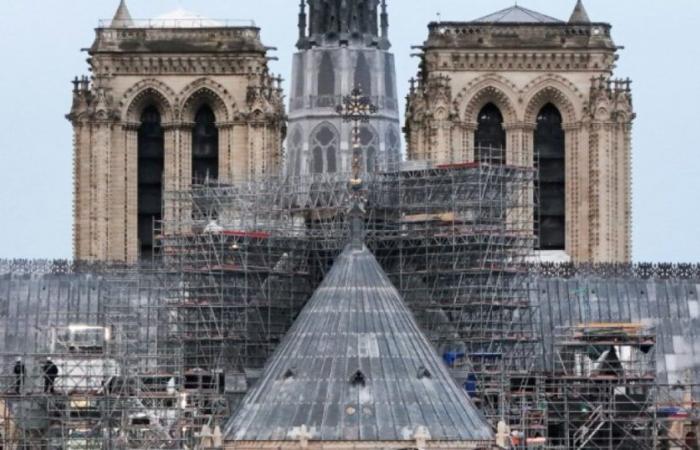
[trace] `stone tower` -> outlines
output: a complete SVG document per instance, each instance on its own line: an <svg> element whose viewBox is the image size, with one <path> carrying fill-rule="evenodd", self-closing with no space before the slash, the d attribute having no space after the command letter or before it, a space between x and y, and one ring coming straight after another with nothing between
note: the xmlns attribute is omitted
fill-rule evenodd
<svg viewBox="0 0 700 450"><path fill-rule="evenodd" d="M479 162L534 166L540 175L534 189L533 230L543 259L572 260L576 262L628 262L631 258L631 131L634 117L630 81L613 79L618 48L612 40L610 24L591 22L583 4L579 0L568 23L517 5L471 22L430 23L428 40L423 45L421 69L417 83L412 86L407 107L406 126L409 159L430 161L440 164Z"/></svg>
<svg viewBox="0 0 700 450"><path fill-rule="evenodd" d="M363 152L363 170L371 172L396 166L400 158L401 142L394 58L389 51L387 6L384 0L342 0L302 0L300 6L298 52L294 56L290 100L287 173L292 176L350 171L351 159L351 126L341 121L335 109L356 86L380 109L370 122L362 127L360 136Z"/></svg>
<svg viewBox="0 0 700 450"><path fill-rule="evenodd" d="M180 9L156 19L145 21L133 20L123 0L114 18L99 25L95 41L89 51L92 78L75 79L72 110L68 116L74 129L74 258L81 260L135 261L152 255L154 223L191 212L177 211L164 201L164 192L187 189L194 180L247 180L278 173L282 166L282 146L286 120L279 82L269 74L266 48L261 42L258 27L231 27L225 23L207 19Z"/></svg>

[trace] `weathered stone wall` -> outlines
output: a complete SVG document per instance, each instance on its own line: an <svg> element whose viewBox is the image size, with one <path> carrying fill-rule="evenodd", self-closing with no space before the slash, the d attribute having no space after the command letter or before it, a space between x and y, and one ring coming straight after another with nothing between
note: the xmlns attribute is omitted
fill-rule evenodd
<svg viewBox="0 0 700 450"><path fill-rule="evenodd" d="M564 23L546 24L431 23L429 36L423 47L420 79L412 85L406 117L407 158L446 164L476 160L474 147L478 115L485 105L492 103L502 112L506 139L506 163L516 165L534 165L534 137L539 111L547 104L553 104L561 113L565 135L566 254L575 262L628 262L631 258L631 129L634 115L629 81L611 80L617 57L617 49L610 35L610 25L597 23L574 25Z"/></svg>
<svg viewBox="0 0 700 450"><path fill-rule="evenodd" d="M285 133L285 114L279 82L268 71L266 49L261 42L258 28L184 28L170 29L132 28L100 28L90 52L91 79L75 80L73 107L68 117L74 128L74 258L82 260L119 261L135 262L138 258L137 228L138 132L142 113L149 105L158 108L164 130L164 186L165 191L187 189L192 182L192 134L195 113L203 105L209 106L215 114L219 137L219 180L248 180L279 173L282 163L282 144ZM184 212L175 210L172 205L164 205L164 219L171 219Z"/></svg>

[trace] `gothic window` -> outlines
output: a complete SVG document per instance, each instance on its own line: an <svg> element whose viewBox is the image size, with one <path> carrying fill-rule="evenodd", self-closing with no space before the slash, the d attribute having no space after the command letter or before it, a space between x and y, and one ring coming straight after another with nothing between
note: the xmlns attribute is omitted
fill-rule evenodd
<svg viewBox="0 0 700 450"><path fill-rule="evenodd" d="M302 157L301 155L302 151L303 139L302 135L301 130L297 127L293 132L290 139L290 153L294 166L292 176L299 176L301 172L301 161Z"/></svg>
<svg viewBox="0 0 700 450"><path fill-rule="evenodd" d="M479 113L477 121L478 125L475 135L475 160L478 162L484 162L494 164L501 164L505 162L506 133L503 124L503 117L497 106L491 102L483 107Z"/></svg>
<svg viewBox="0 0 700 450"><path fill-rule="evenodd" d="M377 134L372 127L365 125L360 129L359 138L362 154L364 155L363 162L364 166L360 169L369 173L376 171L378 168L377 160L379 144Z"/></svg>
<svg viewBox="0 0 700 450"><path fill-rule="evenodd" d="M539 176L536 185L537 200L535 210L536 235L539 240L539 249L544 250L565 250L565 133L562 126L562 117L558 109L553 104L548 104L543 107L538 116L534 139L534 157Z"/></svg>
<svg viewBox="0 0 700 450"><path fill-rule="evenodd" d="M312 135L311 144L313 159L312 171L315 173L325 173L323 172L333 173L337 171L337 156L339 148L339 137L335 128L328 123L324 123L317 128Z"/></svg>
<svg viewBox="0 0 700 450"><path fill-rule="evenodd" d="M359 52L356 65L354 77L354 81L355 87L359 87L362 91L364 95L368 96L372 96L371 70L368 63L366 58L363 52Z"/></svg>
<svg viewBox="0 0 700 450"><path fill-rule="evenodd" d="M389 170L397 170L400 161L401 143L400 136L397 130L392 126L387 133L386 139L387 153L387 158L389 165Z"/></svg>
<svg viewBox="0 0 700 450"><path fill-rule="evenodd" d="M394 72L394 67L393 63L392 56L386 53L385 60L384 76L385 78L385 94L387 98L394 99L395 97Z"/></svg>
<svg viewBox="0 0 700 450"><path fill-rule="evenodd" d="M153 254L153 225L162 219L162 196L164 161L164 133L161 123L161 117L157 108L150 106L145 109L141 116L141 124L137 133L137 156L138 160L137 191L137 211L138 215L137 228L140 255L141 259L150 259Z"/></svg>
<svg viewBox="0 0 700 450"><path fill-rule="evenodd" d="M333 61L329 52L324 52L322 56L320 66L319 64L318 83L318 96L335 96L335 71Z"/></svg>
<svg viewBox="0 0 700 450"><path fill-rule="evenodd" d="M200 108L195 116L195 122L192 139L192 177L195 182L201 182L207 179L217 179L219 162L218 157L219 139L215 116L211 108L205 105Z"/></svg>

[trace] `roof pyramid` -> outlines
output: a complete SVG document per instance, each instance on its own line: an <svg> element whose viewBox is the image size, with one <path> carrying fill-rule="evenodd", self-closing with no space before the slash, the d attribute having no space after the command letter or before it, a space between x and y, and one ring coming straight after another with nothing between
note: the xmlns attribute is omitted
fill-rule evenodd
<svg viewBox="0 0 700 450"><path fill-rule="evenodd" d="M587 12L582 0L578 0L574 10L569 20L569 23L590 23L590 19Z"/></svg>
<svg viewBox="0 0 700 450"><path fill-rule="evenodd" d="M111 27L116 28L126 28L130 27L134 25L131 15L128 8L126 4L126 0L121 0L118 8L111 23Z"/></svg>
<svg viewBox="0 0 700 450"><path fill-rule="evenodd" d="M479 23L563 23L563 21L517 5L510 7L502 10L477 19L472 21Z"/></svg>
<svg viewBox="0 0 700 450"><path fill-rule="evenodd" d="M493 436L490 427L463 390L455 382L373 255L362 242L354 242L347 247L310 300L268 364L257 386L248 393L239 411L230 421L225 429L226 441L237 444L268 442L275 447L281 441L336 441L407 441L413 443L433 440L453 443L455 448L467 448L492 442Z"/></svg>

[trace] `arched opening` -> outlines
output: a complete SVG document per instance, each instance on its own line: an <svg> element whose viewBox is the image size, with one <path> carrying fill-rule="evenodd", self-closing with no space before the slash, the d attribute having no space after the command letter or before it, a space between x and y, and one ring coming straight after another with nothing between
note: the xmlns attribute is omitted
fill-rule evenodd
<svg viewBox="0 0 700 450"><path fill-rule="evenodd" d="M319 126L314 132L311 139L311 145L313 156L313 162L312 171L315 173L325 173L323 172L333 173L337 171L337 156L339 145L339 138L336 129L331 125L326 123Z"/></svg>
<svg viewBox="0 0 700 450"><path fill-rule="evenodd" d="M385 94L387 98L394 99L395 97L394 69L393 57L389 54L386 54L385 59L384 77L385 79Z"/></svg>
<svg viewBox="0 0 700 450"><path fill-rule="evenodd" d="M323 148L316 146L313 150L313 174L322 174L324 166L323 157Z"/></svg>
<svg viewBox="0 0 700 450"><path fill-rule="evenodd" d="M538 173L535 189L535 232L541 250L565 250L565 244L565 134L562 124L562 116L558 109L552 104L547 104L540 111L537 117L537 125L534 137L534 160Z"/></svg>
<svg viewBox="0 0 700 450"><path fill-rule="evenodd" d="M303 139L301 130L297 127L292 134L290 141L290 154L294 163L293 167L294 167L292 175L297 176L301 175L301 169L302 151Z"/></svg>
<svg viewBox="0 0 700 450"><path fill-rule="evenodd" d="M333 61L329 52L324 52L322 56L318 74L318 88L317 93L319 97L327 97L335 95L335 71Z"/></svg>
<svg viewBox="0 0 700 450"><path fill-rule="evenodd" d="M360 128L359 139L361 149L363 157L361 160L364 167L361 167L361 171L369 173L375 172L377 169L377 148L379 148L378 135L371 126L364 126Z"/></svg>
<svg viewBox="0 0 700 450"><path fill-rule="evenodd" d="M505 163L506 132L503 126L503 115L497 106L493 103L489 103L480 110L477 120L477 129L475 135L475 161L494 164L501 164Z"/></svg>
<svg viewBox="0 0 700 450"><path fill-rule="evenodd" d="M194 182L200 182L207 179L218 179L219 155L219 138L215 115L209 106L204 105L196 112L192 140L192 177Z"/></svg>
<svg viewBox="0 0 700 450"><path fill-rule="evenodd" d="M162 194L164 163L164 132L161 122L161 116L157 108L149 105L143 112L140 119L141 124L138 130L137 145L138 170L137 181L137 206L138 218L137 222L140 259L150 259L153 255L153 225L162 219Z"/></svg>
<svg viewBox="0 0 700 450"><path fill-rule="evenodd" d="M400 155L401 151L400 147L401 143L399 132L393 127L388 130L386 141L387 147L387 159L388 165L389 170L397 170L399 163L401 159Z"/></svg>
<svg viewBox="0 0 700 450"><path fill-rule="evenodd" d="M371 71L368 63L364 53L360 52L358 55L355 71L354 77L354 81L355 87L360 88L365 96L371 96L372 94Z"/></svg>

